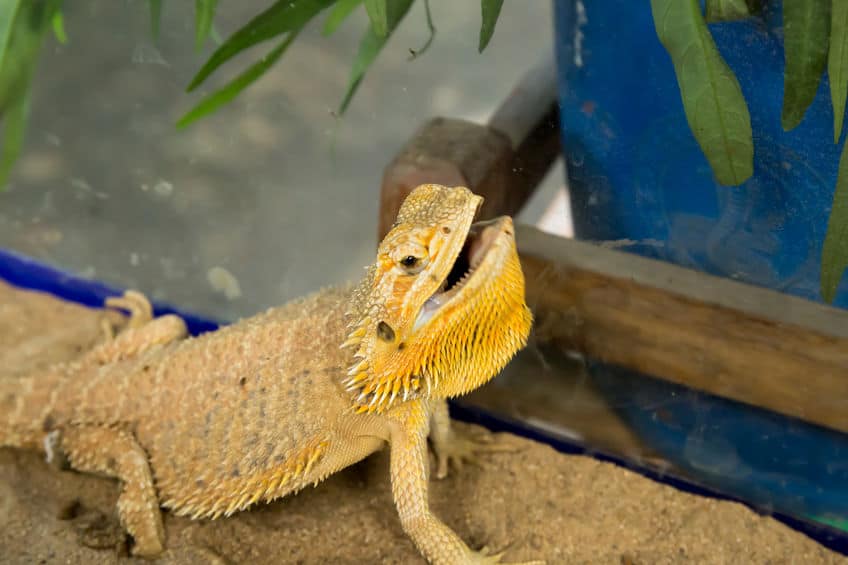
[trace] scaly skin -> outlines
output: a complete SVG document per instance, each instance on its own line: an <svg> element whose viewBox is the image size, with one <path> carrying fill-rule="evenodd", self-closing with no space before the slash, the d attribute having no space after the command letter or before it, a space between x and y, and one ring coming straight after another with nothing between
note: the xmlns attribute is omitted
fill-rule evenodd
<svg viewBox="0 0 848 565"><path fill-rule="evenodd" d="M184 322L173 315L153 319L146 298L132 291L106 305L131 311L130 328L75 361L23 379L0 379L0 445L45 449L49 458L60 450L75 469L118 477L123 486L118 502L119 519L134 539L134 554L150 556L162 552L164 541L160 505L184 516L216 518L294 492L358 461L389 443L392 490L403 528L430 563L496 563L500 557L474 552L428 509L427 435L431 431L440 477L446 473L448 460L469 456L477 447L452 433L444 399L469 392L491 379L525 343L531 322L509 217L480 226L461 253L481 199L466 189L424 185L410 193L393 228L380 245L375 263L357 286L324 290L203 336L187 339ZM458 256L471 260L475 272L446 293L439 292Z"/></svg>

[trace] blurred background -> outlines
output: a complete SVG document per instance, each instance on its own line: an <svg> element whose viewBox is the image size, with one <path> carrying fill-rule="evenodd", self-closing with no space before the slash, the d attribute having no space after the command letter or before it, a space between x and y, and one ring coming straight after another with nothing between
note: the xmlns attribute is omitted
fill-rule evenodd
<svg viewBox="0 0 848 565"><path fill-rule="evenodd" d="M411 60L410 50L419 50L429 36L423 3L416 2L364 79L344 117L336 118L359 41L368 21L364 10L357 10L331 38L321 36L324 14L310 24L273 68L226 107L181 131L174 123L206 94L221 86L269 50L267 42L227 63L197 92L186 94L186 86L217 45L209 40L202 52L194 49L194 2L163 2L159 42L152 41L148 0L78 0L64 4L66 45L48 36L37 70L26 143L0 207L0 246L120 287L135 287L154 297L224 321L242 317L327 285L358 278L374 253L379 189L383 169L419 126L436 115L484 122L522 74L553 48L552 5L548 2L505 2L490 46L478 55L480 5L474 2L433 2L431 8L437 36L427 52ZM214 28L224 39L268 6L267 1L220 2ZM523 215L525 221L536 222L564 180L558 166Z"/></svg>

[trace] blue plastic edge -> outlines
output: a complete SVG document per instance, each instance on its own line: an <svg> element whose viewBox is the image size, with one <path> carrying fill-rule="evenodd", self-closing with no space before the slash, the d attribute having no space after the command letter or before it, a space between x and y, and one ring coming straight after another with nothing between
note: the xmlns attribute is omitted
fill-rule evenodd
<svg viewBox="0 0 848 565"><path fill-rule="evenodd" d="M106 297L122 295L123 290L97 281L68 273L25 256L5 249L0 249L0 278L17 287L50 293L63 299L90 307L101 308ZM176 314L184 319L191 334L196 335L217 329L222 323L205 318L159 303L153 303L154 311L157 316L165 314Z"/></svg>
<svg viewBox="0 0 848 565"><path fill-rule="evenodd" d="M450 406L451 416L458 420L479 425L496 432L507 432L548 445L562 453L586 455L628 469L645 477L685 492L717 499L733 501L750 506L743 500L728 496L677 477L659 473L649 468L615 456L589 449L575 442L562 439L516 420L493 413L479 407L451 401ZM120 295L121 290L101 282L77 276L8 250L0 249L0 278L18 288L46 292L65 300L96 308L102 307L105 297ZM848 537L835 529L778 513L768 513L774 518L832 550L848 556ZM176 309L164 304L157 303L153 306L157 315L172 313L179 315L185 320L191 333L196 335L217 329L221 323Z"/></svg>

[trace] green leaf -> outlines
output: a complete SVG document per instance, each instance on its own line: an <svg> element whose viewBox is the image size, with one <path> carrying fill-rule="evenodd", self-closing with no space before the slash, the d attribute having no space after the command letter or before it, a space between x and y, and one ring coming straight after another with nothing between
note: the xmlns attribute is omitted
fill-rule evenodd
<svg viewBox="0 0 848 565"><path fill-rule="evenodd" d="M218 0L195 0L196 7L195 12L195 41L196 49L200 50L209 37L211 31Z"/></svg>
<svg viewBox="0 0 848 565"><path fill-rule="evenodd" d="M322 32L324 36L331 36L343 22L364 0L338 0L332 9L326 21Z"/></svg>
<svg viewBox="0 0 848 565"><path fill-rule="evenodd" d="M26 10L21 6L26 0L15 1L0 3L0 115L9 103L10 95L15 88L14 83L18 82L20 71L17 64L20 58L19 54L15 54L13 44L13 37L20 14Z"/></svg>
<svg viewBox="0 0 848 565"><path fill-rule="evenodd" d="M3 113L3 126L2 149L0 149L0 191L5 190L10 172L20 153L25 136L29 107L29 99L28 92L24 91Z"/></svg>
<svg viewBox="0 0 848 565"><path fill-rule="evenodd" d="M481 4L482 22L479 37L478 52L482 53L491 39L502 7L503 0L481 0Z"/></svg>
<svg viewBox="0 0 848 565"><path fill-rule="evenodd" d="M238 94L264 74L282 55L296 38L300 30L294 30L286 38L264 57L222 88L205 98L177 122L178 129L184 128L195 121L215 111L235 98Z"/></svg>
<svg viewBox="0 0 848 565"><path fill-rule="evenodd" d="M781 123L784 130L789 131L800 123L807 109L814 99L826 62L828 50L828 33L830 24L831 4L830 0L790 0L783 3L784 52L785 63L783 104L781 118Z"/></svg>
<svg viewBox="0 0 848 565"><path fill-rule="evenodd" d="M213 23L210 33L210 37L215 45L220 46L223 42L223 40Z"/></svg>
<svg viewBox="0 0 848 565"><path fill-rule="evenodd" d="M61 5L61 0L1 0L0 5L0 117L6 107L12 105L15 99L24 94L35 64L45 33Z"/></svg>
<svg viewBox="0 0 848 565"><path fill-rule="evenodd" d="M820 288L823 299L828 303L832 303L844 272L848 264L848 144L844 145L840 159L835 191L825 239L822 250L820 280Z"/></svg>
<svg viewBox="0 0 848 565"><path fill-rule="evenodd" d="M708 160L717 179L722 185L739 185L753 174L753 143L749 112L737 79L720 55L701 15L698 0L650 0L657 35L672 59L680 90L685 113L691 130Z"/></svg>
<svg viewBox="0 0 848 565"><path fill-rule="evenodd" d="M347 90L339 109L339 115L343 115L349 105L351 100L368 69L384 46L398 24L408 11L413 0L387 0L387 34L383 37L378 36L370 24L361 40L357 54L353 64Z"/></svg>
<svg viewBox="0 0 848 565"><path fill-rule="evenodd" d="M712 23L726 21L733 21L745 19L751 16L751 12L749 9L748 0L706 0L706 10L705 17L706 21Z"/></svg>
<svg viewBox="0 0 848 565"><path fill-rule="evenodd" d="M158 41L160 34L160 29L162 9L162 0L149 0L150 18L151 28L154 41Z"/></svg>
<svg viewBox="0 0 848 565"><path fill-rule="evenodd" d="M195 89L213 72L224 63L241 52L259 43L285 33L300 29L316 15L331 4L334 0L279 0L236 32L214 52L191 82L187 89L189 92Z"/></svg>
<svg viewBox="0 0 848 565"><path fill-rule="evenodd" d="M7 107L13 104L16 96L23 91L30 74L29 52L33 49L32 35L27 24L29 10L26 4L27 0L15 1L0 3L0 117Z"/></svg>
<svg viewBox="0 0 848 565"><path fill-rule="evenodd" d="M828 57L828 70L830 89L834 118L834 143L838 143L841 134L846 102L846 95L848 91L848 2L838 1L832 4L832 10Z"/></svg>
<svg viewBox="0 0 848 565"><path fill-rule="evenodd" d="M365 7L369 17L373 31L379 38L385 38L388 33L388 12L387 8L388 0L365 0Z"/></svg>
<svg viewBox="0 0 848 565"><path fill-rule="evenodd" d="M67 43L67 38L64 27L63 16L62 12L58 10L53 14L52 21L52 26L54 35L59 43L63 44L63 45Z"/></svg>
<svg viewBox="0 0 848 565"><path fill-rule="evenodd" d="M21 151L27 121L29 84L37 62L38 53L43 42L44 37L61 5L61 0L5 0L0 3L0 117L2 121L3 135L0 150L0 189L4 186L13 165Z"/></svg>

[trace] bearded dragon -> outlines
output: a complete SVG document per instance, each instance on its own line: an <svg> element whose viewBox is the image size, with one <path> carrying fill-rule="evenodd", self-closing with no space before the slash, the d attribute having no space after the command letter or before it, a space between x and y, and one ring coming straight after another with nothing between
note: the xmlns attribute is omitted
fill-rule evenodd
<svg viewBox="0 0 848 565"><path fill-rule="evenodd" d="M133 554L152 557L164 549L165 537L160 507L195 518L226 517L259 501L277 499L323 479L389 444L392 491L403 529L431 563L496 563L501 556L472 550L428 509L428 432L437 457L437 475L445 475L449 461L472 455L479 445L452 432L445 399L468 393L493 378L526 342L532 320L524 296L524 280L515 245L512 219L504 217L471 225L482 199L464 187L421 185L403 203L394 226L379 246L376 259L358 285L326 289L199 337L188 337L184 320L171 314L155 318L144 295L133 292L106 300L106 306L131 311L129 328L72 362L55 366L42 374L0 380L0 446L43 449L49 457L61 452L74 469L116 477L122 484L117 506L120 522L134 540Z"/></svg>

